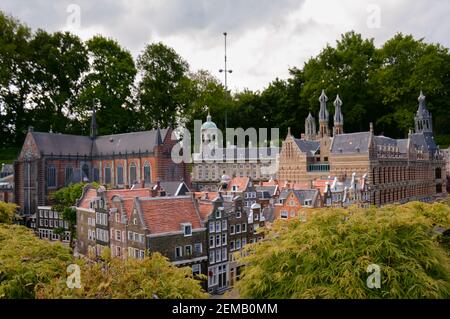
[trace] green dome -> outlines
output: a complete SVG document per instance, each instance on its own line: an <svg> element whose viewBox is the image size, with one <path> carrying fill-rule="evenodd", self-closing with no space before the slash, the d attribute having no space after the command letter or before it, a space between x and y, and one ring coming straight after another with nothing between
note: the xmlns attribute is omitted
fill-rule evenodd
<svg viewBox="0 0 450 319"><path fill-rule="evenodd" d="M211 121L211 117L208 113L207 120L207 121L202 124L201 129L217 129L217 127L215 123Z"/></svg>

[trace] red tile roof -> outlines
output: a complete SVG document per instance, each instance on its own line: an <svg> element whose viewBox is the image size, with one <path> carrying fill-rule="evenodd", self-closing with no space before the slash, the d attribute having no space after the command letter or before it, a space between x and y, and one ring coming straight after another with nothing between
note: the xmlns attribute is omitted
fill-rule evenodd
<svg viewBox="0 0 450 319"><path fill-rule="evenodd" d="M230 182L227 187L227 191L231 191L233 190L233 186L238 186L237 191L240 192L245 191L250 180L250 178L248 177L234 177Z"/></svg>
<svg viewBox="0 0 450 319"><path fill-rule="evenodd" d="M198 204L200 217L202 221L208 220L207 219L209 215L210 215L213 210L213 206L211 202L209 201L199 201Z"/></svg>
<svg viewBox="0 0 450 319"><path fill-rule="evenodd" d="M195 207L194 200L190 197L186 197L158 197L139 200L141 210L145 223L151 234L157 234L182 230L181 225L183 223L192 223L192 229L200 228L202 227L200 219Z"/></svg>
<svg viewBox="0 0 450 319"><path fill-rule="evenodd" d="M89 203L90 205L91 200L97 196L97 192L96 189L92 188L91 188L87 190L78 206L79 207L84 208L86 209L90 207Z"/></svg>

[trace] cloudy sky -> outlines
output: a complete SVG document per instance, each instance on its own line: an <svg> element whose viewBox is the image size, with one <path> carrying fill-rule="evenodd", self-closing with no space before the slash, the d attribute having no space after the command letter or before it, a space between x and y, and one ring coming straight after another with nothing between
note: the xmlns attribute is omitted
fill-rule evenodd
<svg viewBox="0 0 450 319"><path fill-rule="evenodd" d="M192 70L205 69L222 79L219 69L223 67L223 32L228 31L228 62L233 72L229 79L229 86L232 90L247 88L256 90L263 88L276 77L287 78L289 67L300 66L312 56L316 55L329 42L332 46L343 32L354 30L366 37L373 37L378 46L398 32L409 33L417 37L423 37L429 42L438 42L450 48L450 1L446 0L279 0L113 0L0 0L0 10L17 17L34 29L41 28L51 31L60 30L70 30L85 39L99 33L116 39L136 56L150 42L161 41L172 47L188 61Z"/></svg>

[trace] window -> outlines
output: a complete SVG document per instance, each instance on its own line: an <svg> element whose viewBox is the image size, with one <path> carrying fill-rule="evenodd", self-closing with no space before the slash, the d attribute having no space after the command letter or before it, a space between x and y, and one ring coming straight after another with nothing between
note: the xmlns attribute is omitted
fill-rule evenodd
<svg viewBox="0 0 450 319"><path fill-rule="evenodd" d="M236 234L241 233L240 224L236 224L235 227Z"/></svg>
<svg viewBox="0 0 450 319"><path fill-rule="evenodd" d="M211 248L214 248L215 247L215 243L214 238L215 238L213 234L211 237L210 235L209 244Z"/></svg>
<svg viewBox="0 0 450 319"><path fill-rule="evenodd" d="M194 248L194 252L197 254L201 254L202 252L202 243L195 243Z"/></svg>
<svg viewBox="0 0 450 319"><path fill-rule="evenodd" d="M239 191L238 190L238 186L237 185L233 185L232 187L232 191L235 192Z"/></svg>
<svg viewBox="0 0 450 319"><path fill-rule="evenodd" d="M215 231L215 226L214 222L210 222L209 225L209 231L210 233L214 233Z"/></svg>
<svg viewBox="0 0 450 319"><path fill-rule="evenodd" d="M254 214L254 220L259 220L259 214Z"/></svg>
<svg viewBox="0 0 450 319"><path fill-rule="evenodd" d="M145 162L144 167L144 183L146 184L150 184L151 182L151 168L149 162Z"/></svg>
<svg viewBox="0 0 450 319"><path fill-rule="evenodd" d="M86 179L88 180L90 179L89 166L87 164L84 164L82 165L83 181Z"/></svg>
<svg viewBox="0 0 450 319"><path fill-rule="evenodd" d="M99 182L100 178L99 180L99 170L96 166L94 169L93 167L93 179L95 182Z"/></svg>
<svg viewBox="0 0 450 319"><path fill-rule="evenodd" d="M53 220L49 220L49 227L52 227L53 229Z"/></svg>
<svg viewBox="0 0 450 319"><path fill-rule="evenodd" d="M192 234L192 225L190 224L184 224L182 225L183 229L184 236L191 236Z"/></svg>
<svg viewBox="0 0 450 319"><path fill-rule="evenodd" d="M211 250L209 254L209 262L212 263L210 264L215 263L215 254L214 250Z"/></svg>
<svg viewBox="0 0 450 319"><path fill-rule="evenodd" d="M222 230L227 230L227 220L222 220Z"/></svg>
<svg viewBox="0 0 450 319"><path fill-rule="evenodd" d="M135 163L131 163L130 167L130 171L129 180L130 184L134 184L137 180L136 173L136 165Z"/></svg>
<svg viewBox="0 0 450 319"><path fill-rule="evenodd" d="M191 256L192 254L192 245L186 245L185 248L185 255L187 256Z"/></svg>
<svg viewBox="0 0 450 319"><path fill-rule="evenodd" d="M221 239L220 235L216 235L216 244L215 242L217 248L219 245L220 247Z"/></svg>
<svg viewBox="0 0 450 319"><path fill-rule="evenodd" d="M117 168L117 184L122 185L124 184L123 173L123 167L122 165L118 165Z"/></svg>
<svg viewBox="0 0 450 319"><path fill-rule="evenodd" d="M230 225L230 234L235 234L235 226L234 225Z"/></svg>
<svg viewBox="0 0 450 319"><path fill-rule="evenodd" d="M237 250L241 248L241 241L242 240L238 239L236 241L235 247Z"/></svg>
<svg viewBox="0 0 450 319"><path fill-rule="evenodd" d="M222 250L222 254L221 258L222 256L222 261L226 261L227 259L227 250L228 249L224 248Z"/></svg>
<svg viewBox="0 0 450 319"><path fill-rule="evenodd" d="M221 249L217 249L215 252L215 261L217 262L221 262Z"/></svg>
<svg viewBox="0 0 450 319"><path fill-rule="evenodd" d="M52 218L53 218L53 211L49 211L49 217Z"/></svg>
<svg viewBox="0 0 450 319"><path fill-rule="evenodd" d="M175 257L177 258L182 257L182 248L181 246L177 246L175 250Z"/></svg>
<svg viewBox="0 0 450 319"><path fill-rule="evenodd" d="M192 272L194 276L197 275L199 275L201 272L201 264L196 264L192 265Z"/></svg>
<svg viewBox="0 0 450 319"><path fill-rule="evenodd" d="M222 245L226 245L227 243L227 235L228 234L224 233L222 235Z"/></svg>
<svg viewBox="0 0 450 319"><path fill-rule="evenodd" d="M235 248L235 241L230 241L230 250L234 250Z"/></svg>
<svg viewBox="0 0 450 319"><path fill-rule="evenodd" d="M221 212L222 211L218 210L216 212L216 216L217 220L219 218L221 218Z"/></svg>
<svg viewBox="0 0 450 319"><path fill-rule="evenodd" d="M236 218L241 218L241 212L239 209L236 213Z"/></svg>
<svg viewBox="0 0 450 319"><path fill-rule="evenodd" d="M120 230L116 230L115 233L115 239L119 241L121 241L121 234Z"/></svg>
<svg viewBox="0 0 450 319"><path fill-rule="evenodd" d="M243 238L242 239L242 246L243 248L246 244L247 243L247 239L245 237Z"/></svg>
<svg viewBox="0 0 450 319"><path fill-rule="evenodd" d="M129 231L128 232L128 240L131 240L129 241L133 240L133 232Z"/></svg>
<svg viewBox="0 0 450 319"><path fill-rule="evenodd" d="M50 187L56 187L56 168L53 166L49 166L47 170L47 186Z"/></svg>
<svg viewBox="0 0 450 319"><path fill-rule="evenodd" d="M246 232L247 228L246 230L247 227L245 226L247 226L244 222L242 225L242 232Z"/></svg>
<svg viewBox="0 0 450 319"><path fill-rule="evenodd" d="M221 222L219 221L217 221L215 225L215 231L217 232L221 232Z"/></svg>
<svg viewBox="0 0 450 319"><path fill-rule="evenodd" d="M70 166L68 167L66 167L65 172L65 184L68 185L72 176L73 172L73 168Z"/></svg>
<svg viewBox="0 0 450 319"><path fill-rule="evenodd" d="M43 215L43 211L41 210L39 210L39 217L41 217L42 219Z"/></svg>
<svg viewBox="0 0 450 319"><path fill-rule="evenodd" d="M105 184L111 184L111 168L107 165L104 170L104 180Z"/></svg>

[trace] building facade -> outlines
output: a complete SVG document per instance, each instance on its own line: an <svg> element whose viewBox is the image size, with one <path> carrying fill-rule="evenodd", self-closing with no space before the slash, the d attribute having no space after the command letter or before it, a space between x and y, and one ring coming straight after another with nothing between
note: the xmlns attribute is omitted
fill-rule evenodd
<svg viewBox="0 0 450 319"><path fill-rule="evenodd" d="M319 131L315 132L315 121L310 113L305 122L306 131L300 139L294 137L289 130L280 152L278 176L279 181L288 181L294 183L311 183L317 179L324 179L330 176L345 178L355 173L359 176L366 175L370 191L371 205L381 205L397 202L401 203L413 200L430 201L446 193L445 163L443 153L435 144L432 127L432 117L426 107L425 96L421 93L418 99L419 105L415 118L415 131L410 131L406 139L393 139L388 137L375 135L371 123L369 132L343 133L343 126L344 118L341 110L342 102L338 95L334 103L335 108L333 136L330 135L330 130L328 126L329 116L326 103L328 99L323 91L320 97Z"/></svg>
<svg viewBox="0 0 450 319"><path fill-rule="evenodd" d="M193 187L196 191L217 191L222 176L239 177L250 177L255 181L266 181L276 175L276 164L279 148L275 147L259 148L249 146L248 148L229 145L224 149L220 144L219 134L217 126L212 120L209 114L206 122L202 123L201 130L200 153L193 153L192 183Z"/></svg>
<svg viewBox="0 0 450 319"><path fill-rule="evenodd" d="M172 129L157 129L149 131L103 136L97 136L95 116L95 111L92 118L91 131L90 136L81 136L61 134L35 132L30 128L18 159L14 164L15 200L19 206L22 214L27 215L35 213L38 206L50 205L49 197L53 192L71 183L86 181L95 181L112 188L130 188L134 183L143 184L146 188L158 181L184 181L189 184L190 177L184 163L176 164L171 160L171 148L178 142L171 139Z"/></svg>

